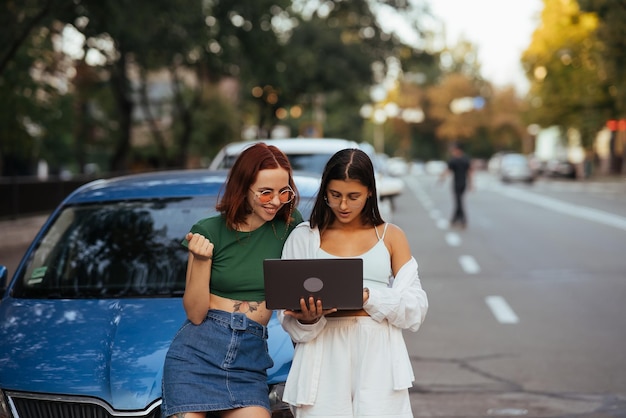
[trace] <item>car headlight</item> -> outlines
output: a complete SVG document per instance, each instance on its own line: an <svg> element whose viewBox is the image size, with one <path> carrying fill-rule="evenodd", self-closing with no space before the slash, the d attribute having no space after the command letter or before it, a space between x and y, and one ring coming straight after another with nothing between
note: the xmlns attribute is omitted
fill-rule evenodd
<svg viewBox="0 0 626 418"><path fill-rule="evenodd" d="M0 418L11 418L12 416L4 391L0 390Z"/></svg>
<svg viewBox="0 0 626 418"><path fill-rule="evenodd" d="M282 401L285 383L281 383L270 385L269 392L270 408L272 412L272 418L293 418L290 408L289 404Z"/></svg>

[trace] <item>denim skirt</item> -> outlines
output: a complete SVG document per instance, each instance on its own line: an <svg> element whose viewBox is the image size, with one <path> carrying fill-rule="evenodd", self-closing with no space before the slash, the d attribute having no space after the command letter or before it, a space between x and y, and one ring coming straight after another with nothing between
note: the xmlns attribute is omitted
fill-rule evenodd
<svg viewBox="0 0 626 418"><path fill-rule="evenodd" d="M202 323L196 326L187 320L173 339L165 359L162 387L163 396L162 405L162 417L168 417L177 413L227 410L251 406L259 406L270 410L268 394L267 370L274 365L267 348L267 328L259 323L251 320L244 314L214 310L210 310Z"/></svg>

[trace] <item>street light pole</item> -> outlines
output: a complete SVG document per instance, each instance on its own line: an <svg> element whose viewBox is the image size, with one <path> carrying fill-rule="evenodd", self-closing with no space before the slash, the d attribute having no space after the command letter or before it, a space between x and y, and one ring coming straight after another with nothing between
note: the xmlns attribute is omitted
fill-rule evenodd
<svg viewBox="0 0 626 418"><path fill-rule="evenodd" d="M384 144L385 140L384 135L384 128L383 124L376 123L374 129L374 147L377 153L381 154L384 153Z"/></svg>
<svg viewBox="0 0 626 418"><path fill-rule="evenodd" d="M385 154L385 140L384 125L388 117L386 112L384 108L378 107L373 111L373 121L375 125L374 136L374 146L377 153L381 154Z"/></svg>

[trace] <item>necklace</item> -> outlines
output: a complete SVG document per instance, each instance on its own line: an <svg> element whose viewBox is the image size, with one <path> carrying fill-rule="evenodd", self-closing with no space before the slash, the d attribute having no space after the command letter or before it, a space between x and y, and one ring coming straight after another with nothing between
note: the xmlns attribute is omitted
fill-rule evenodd
<svg viewBox="0 0 626 418"><path fill-rule="evenodd" d="M281 241L283 241L286 237L289 230L289 224L287 223L285 223L285 229L283 234L282 237L279 238L276 229L274 220L272 220L271 223L272 227L275 237Z"/></svg>
<svg viewBox="0 0 626 418"><path fill-rule="evenodd" d="M289 231L289 228L293 220L291 216L293 212L294 208L294 204L293 199L290 203L289 211L287 219L285 222L285 229L283 235L279 238L276 230L274 222L275 222L275 218L271 221L272 227L275 237L281 241L284 241Z"/></svg>
<svg viewBox="0 0 626 418"><path fill-rule="evenodd" d="M276 219L272 219L270 222L273 232L276 238L281 241L284 241L287 236L289 232L289 228L292 221L291 215L293 210L293 202L292 202L289 209L289 215L288 219L285 223L285 228L282 237L279 237L276 228L275 223ZM253 232L262 228L264 224L263 224L254 230L247 231L248 236L244 239L240 240L239 238L239 234L246 231L240 231L238 227L236 230L237 238L238 243L243 245L247 243L250 239L251 235Z"/></svg>
<svg viewBox="0 0 626 418"><path fill-rule="evenodd" d="M237 242L241 245L245 245L250 241L251 237L253 231L246 231L240 230L243 228L237 227L235 229L235 233ZM241 234L242 236L243 234L247 234L242 238L240 238Z"/></svg>
<svg viewBox="0 0 626 418"><path fill-rule="evenodd" d="M244 231L240 231L236 230L236 237L238 244L242 245L246 245L250 240L251 234L251 232L247 232L247 236L245 236L245 238L240 239L240 235L244 233Z"/></svg>
<svg viewBox="0 0 626 418"><path fill-rule="evenodd" d="M237 229L235 230L237 241L240 245L246 245L251 239L251 235L256 231L262 228L262 226L253 231L241 231ZM285 228L281 238L279 236L275 224L274 219L270 223L274 234L277 239L281 241L284 241L289 231L289 224L285 222ZM244 234L248 234L242 238L240 237Z"/></svg>

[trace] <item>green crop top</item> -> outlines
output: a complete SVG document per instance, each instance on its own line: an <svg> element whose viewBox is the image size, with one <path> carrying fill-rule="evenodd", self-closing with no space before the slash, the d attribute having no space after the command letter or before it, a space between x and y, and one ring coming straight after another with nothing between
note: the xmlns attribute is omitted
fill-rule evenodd
<svg viewBox="0 0 626 418"><path fill-rule="evenodd" d="M191 229L191 233L199 233L208 238L214 245L210 284L210 292L216 295L238 301L265 301L263 274L263 260L269 258L280 258L285 240L294 227L302 221L302 215L296 210L292 214L294 221L288 226L287 231L285 221L276 219L266 223L252 232L239 232L229 228L221 215L203 219L197 222ZM187 248L188 242L184 239L182 243Z"/></svg>

